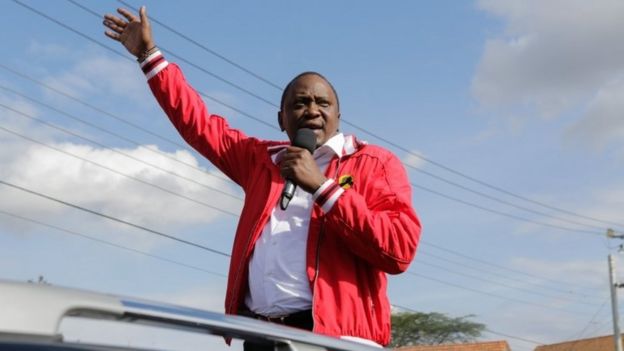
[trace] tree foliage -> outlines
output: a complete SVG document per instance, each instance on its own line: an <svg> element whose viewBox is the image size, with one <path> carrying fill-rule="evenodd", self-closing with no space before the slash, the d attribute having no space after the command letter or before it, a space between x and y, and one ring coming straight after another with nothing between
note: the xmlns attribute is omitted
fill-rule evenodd
<svg viewBox="0 0 624 351"><path fill-rule="evenodd" d="M435 345L445 343L456 343L473 341L478 337L485 328L484 324L471 321L472 315L452 318L440 313L403 312L392 315L392 338L391 347L395 347L417 345Z"/></svg>

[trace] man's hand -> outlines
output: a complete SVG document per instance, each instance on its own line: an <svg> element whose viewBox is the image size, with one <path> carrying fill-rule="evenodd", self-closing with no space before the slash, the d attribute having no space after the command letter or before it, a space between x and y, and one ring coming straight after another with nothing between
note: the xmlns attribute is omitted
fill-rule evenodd
<svg viewBox="0 0 624 351"><path fill-rule="evenodd" d="M145 6L142 6L139 12L140 18L138 18L126 9L120 8L116 11L122 15L125 19L109 14L105 14L103 23L109 30L104 33L110 38L122 43L129 52L136 57L138 57L149 49L154 47L151 28L147 15Z"/></svg>
<svg viewBox="0 0 624 351"><path fill-rule="evenodd" d="M290 179L308 193L314 193L327 179L321 172L316 163L313 157L307 149L291 146L287 148L287 149L280 163L280 172L282 177Z"/></svg>

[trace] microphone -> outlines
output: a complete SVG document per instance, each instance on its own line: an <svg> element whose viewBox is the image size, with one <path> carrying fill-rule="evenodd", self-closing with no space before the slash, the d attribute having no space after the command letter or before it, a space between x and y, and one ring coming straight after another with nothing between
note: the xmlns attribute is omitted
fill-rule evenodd
<svg viewBox="0 0 624 351"><path fill-rule="evenodd" d="M312 154L316 147L316 135L312 129L302 128L298 129L293 142L292 145L298 147L303 148L307 150ZM285 211L289 203L293 197L296 189L296 185L291 179L287 178L285 184L281 197L280 202L280 208Z"/></svg>

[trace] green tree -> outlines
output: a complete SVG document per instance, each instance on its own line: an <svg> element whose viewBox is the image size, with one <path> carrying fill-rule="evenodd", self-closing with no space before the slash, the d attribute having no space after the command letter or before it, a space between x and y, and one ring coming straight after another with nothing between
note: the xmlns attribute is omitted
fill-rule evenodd
<svg viewBox="0 0 624 351"><path fill-rule="evenodd" d="M391 347L395 347L417 345L433 345L445 343L456 343L473 341L480 336L485 327L483 324L468 320L474 316L470 315L461 317L452 318L440 313L403 312L392 315L392 336Z"/></svg>

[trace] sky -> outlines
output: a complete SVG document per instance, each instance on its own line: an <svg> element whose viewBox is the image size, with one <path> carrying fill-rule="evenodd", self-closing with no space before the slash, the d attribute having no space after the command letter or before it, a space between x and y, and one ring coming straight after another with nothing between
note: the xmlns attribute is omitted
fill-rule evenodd
<svg viewBox="0 0 624 351"><path fill-rule="evenodd" d="M624 3L618 0L434 1L425 2L321 1L309 3L279 1L247 2L155 1L129 2L134 7L146 4L156 40L170 62L177 63L213 113L227 117L231 125L257 138L285 140L275 121L282 87L298 73L313 70L329 78L341 98L341 131L390 149L404 162L413 188L413 204L423 223L422 240L415 259L406 273L389 277L389 299L398 310L437 312L485 324L487 329L478 340L507 340L514 351L533 350L537 345L612 334L607 255L615 255L616 271L624 272L618 239L606 239L607 228L624 234L624 45ZM243 193L182 141L153 98L136 63L120 44L105 37L100 17L123 5L115 1L83 1L5 0L1 2L0 139L0 279L37 280L40 275L51 284L159 300L222 312L229 253ZM154 234L165 234L210 248L212 252ZM79 209L86 209L127 222L114 221Z"/></svg>

